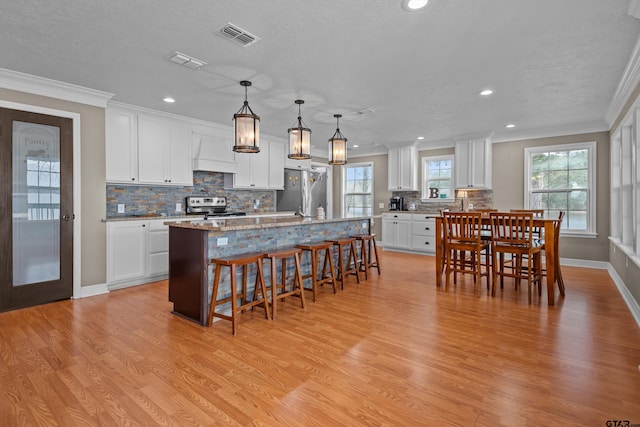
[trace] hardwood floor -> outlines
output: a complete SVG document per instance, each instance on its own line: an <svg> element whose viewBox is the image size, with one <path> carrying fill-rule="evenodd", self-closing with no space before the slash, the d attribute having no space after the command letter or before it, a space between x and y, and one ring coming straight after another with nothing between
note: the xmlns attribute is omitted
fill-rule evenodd
<svg viewBox="0 0 640 427"><path fill-rule="evenodd" d="M605 270L563 267L568 296L554 307L547 307L545 295L528 306L526 286L516 291L510 282L494 298L476 295L471 275L448 289L435 288L434 258L381 251L382 276L373 273L358 286L351 277L336 295L325 286L314 304L310 297L304 312L297 300L287 299L279 308L278 320L266 321L261 310L241 314L237 338L231 335L231 323L221 320L208 329L171 314L166 281L120 290L101 296L0 313L0 426L162 425L387 426L603 425L614 419L640 423L640 330Z"/></svg>

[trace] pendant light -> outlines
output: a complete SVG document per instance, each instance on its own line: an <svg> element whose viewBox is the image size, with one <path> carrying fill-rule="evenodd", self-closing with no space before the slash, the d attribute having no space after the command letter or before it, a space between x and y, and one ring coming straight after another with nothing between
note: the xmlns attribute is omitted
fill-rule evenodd
<svg viewBox="0 0 640 427"><path fill-rule="evenodd" d="M334 165L343 165L347 163L347 138L342 135L339 128L339 118L343 116L340 114L334 114L334 116L337 120L337 126L336 131L333 136L329 140L329 164Z"/></svg>
<svg viewBox="0 0 640 427"><path fill-rule="evenodd" d="M244 153L256 153L260 152L259 141L259 126L260 118L255 114L249 106L247 99L247 88L253 84L249 81L241 81L239 84L245 88L245 99L243 105L234 116L234 128L235 144L232 151Z"/></svg>
<svg viewBox="0 0 640 427"><path fill-rule="evenodd" d="M299 114L296 123L288 130L289 136L289 145L290 143L288 158L298 160L305 160L311 158L310 151L310 142L311 130L304 125L301 118L301 105L304 104L304 100L295 100L295 104L297 104L299 108Z"/></svg>

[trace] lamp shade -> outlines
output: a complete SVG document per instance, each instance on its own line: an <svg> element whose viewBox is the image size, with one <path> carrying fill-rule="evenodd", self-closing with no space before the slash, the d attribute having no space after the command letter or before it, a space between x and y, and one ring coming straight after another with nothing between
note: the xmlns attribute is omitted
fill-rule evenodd
<svg viewBox="0 0 640 427"><path fill-rule="evenodd" d="M332 165L343 165L347 163L347 138L342 135L339 128L339 118L343 115L339 114L335 114L334 116L337 120L337 126L336 131L333 136L329 140L329 150L328 155L329 161L328 163Z"/></svg>
<svg viewBox="0 0 640 427"><path fill-rule="evenodd" d="M251 82L247 81L241 81L240 83L245 89L245 100L243 105L233 117L234 125L234 131L235 143L233 147L233 151L247 153L256 153L260 151L259 142L259 129L260 117L255 114L250 107L247 100L247 87L251 86Z"/></svg>
<svg viewBox="0 0 640 427"><path fill-rule="evenodd" d="M299 107L299 114L296 123L288 130L289 136L289 151L288 158L299 160L311 159L310 151L311 139L311 130L305 126L301 118L300 109L300 105L304 103L303 99L294 101Z"/></svg>

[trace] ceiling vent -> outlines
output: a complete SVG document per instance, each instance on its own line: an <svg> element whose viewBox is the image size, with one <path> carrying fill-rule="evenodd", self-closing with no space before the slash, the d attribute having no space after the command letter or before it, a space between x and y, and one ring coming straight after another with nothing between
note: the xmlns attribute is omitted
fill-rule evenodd
<svg viewBox="0 0 640 427"><path fill-rule="evenodd" d="M219 29L218 33L223 37L231 41L244 47L249 46L260 40L260 38L237 26L228 22L226 25Z"/></svg>
<svg viewBox="0 0 640 427"><path fill-rule="evenodd" d="M175 51L170 56L166 58L172 62L173 62L191 69L197 69L207 64L207 63L203 61L189 56L179 52Z"/></svg>

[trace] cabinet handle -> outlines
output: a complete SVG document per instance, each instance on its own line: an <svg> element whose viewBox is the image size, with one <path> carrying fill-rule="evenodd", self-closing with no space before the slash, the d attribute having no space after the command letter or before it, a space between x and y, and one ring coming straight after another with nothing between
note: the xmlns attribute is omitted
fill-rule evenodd
<svg viewBox="0 0 640 427"><path fill-rule="evenodd" d="M132 181L135 181L135 178L131 178Z"/></svg>
<svg viewBox="0 0 640 427"><path fill-rule="evenodd" d="M396 215L394 215L394 218L398 218L398 216Z"/></svg>
<svg viewBox="0 0 640 427"><path fill-rule="evenodd" d="M425 242L425 245L429 245L431 243L429 242Z"/></svg>
<svg viewBox="0 0 640 427"><path fill-rule="evenodd" d="M429 227L425 227L425 231L426 229L427 231L431 229Z"/></svg>
<svg viewBox="0 0 640 427"><path fill-rule="evenodd" d="M143 228L146 227L146 224L143 224L142 226Z"/></svg>

